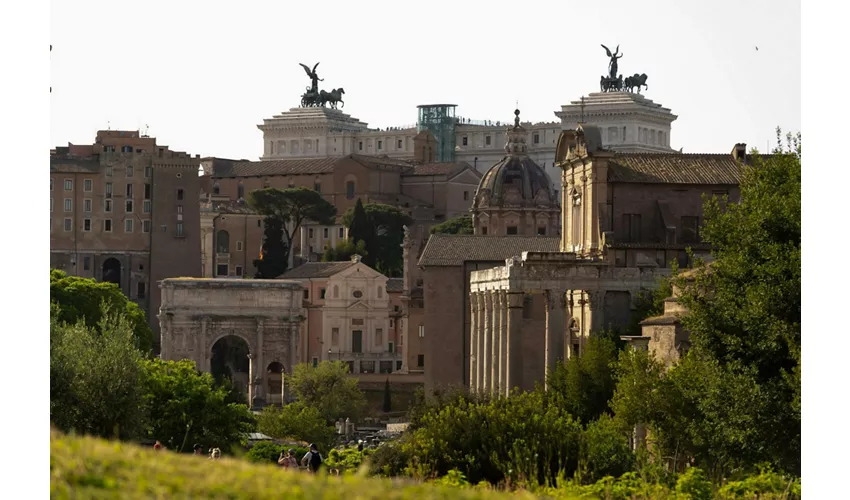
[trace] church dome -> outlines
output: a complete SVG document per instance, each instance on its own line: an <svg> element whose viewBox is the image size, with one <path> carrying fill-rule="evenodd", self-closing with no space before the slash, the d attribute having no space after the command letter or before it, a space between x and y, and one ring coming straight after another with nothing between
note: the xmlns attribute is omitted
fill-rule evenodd
<svg viewBox="0 0 850 500"><path fill-rule="evenodd" d="M544 170L527 155L526 132L519 122L519 110L515 110L515 126L508 130L508 141L505 147L506 156L490 168L482 178L476 191L473 207L509 205L548 205L557 203L551 180Z"/></svg>

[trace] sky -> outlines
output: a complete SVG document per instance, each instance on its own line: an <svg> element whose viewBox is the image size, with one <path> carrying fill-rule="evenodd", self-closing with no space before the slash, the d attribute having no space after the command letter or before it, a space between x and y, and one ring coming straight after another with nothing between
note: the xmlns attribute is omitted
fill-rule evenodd
<svg viewBox="0 0 850 500"><path fill-rule="evenodd" d="M620 47L619 69L624 76L646 72L648 88L643 94L679 116L672 126L670 145L690 153L726 153L739 141L762 150L776 142L775 128L797 132L801 125L801 2L792 0L632 1L580 2L526 0L522 2L430 0L426 2L376 1L337 2L148 0L144 3L94 0L83 2L51 1L51 145L91 144L100 129L145 130L161 144L195 155L257 160L263 151L261 121L298 105L309 79L299 63L317 67L321 89L345 88L345 112L375 127L410 125L416 122L416 105L436 103L458 104L457 115L510 123L517 101L524 121L556 121L555 110L598 89L600 76L607 72L608 59L601 44Z"/></svg>

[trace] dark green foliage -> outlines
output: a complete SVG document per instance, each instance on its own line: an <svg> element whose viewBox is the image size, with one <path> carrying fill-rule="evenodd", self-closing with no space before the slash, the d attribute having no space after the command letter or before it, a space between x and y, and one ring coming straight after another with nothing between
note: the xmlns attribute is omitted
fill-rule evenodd
<svg viewBox="0 0 850 500"><path fill-rule="evenodd" d="M81 319L87 327L99 330L104 314L118 314L124 317L132 330L135 346L144 353L149 353L153 344L153 333L147 323L144 311L135 303L130 301L114 283L98 282L93 279L70 276L60 270L50 269L50 288L51 302L59 305L58 320L74 326Z"/></svg>
<svg viewBox="0 0 850 500"><path fill-rule="evenodd" d="M473 234L474 230L471 215L463 215L445 221L430 228L430 234Z"/></svg>
<svg viewBox="0 0 850 500"><path fill-rule="evenodd" d="M641 334L641 329L640 322L645 319L663 314L664 308L664 300L672 296L672 278L660 278L657 287L652 290L644 290L639 293L635 301L635 308L632 312L630 321L624 332L625 335L629 335L636 336ZM677 269L675 261L673 262L673 275L675 276Z"/></svg>
<svg viewBox="0 0 850 500"><path fill-rule="evenodd" d="M149 418L148 438L160 440L167 448L176 451L190 452L193 443L200 443L206 448L217 447L226 451L237 445L244 444L244 434L253 430L254 420L246 404L227 403L228 389L216 383L210 374L197 372L194 362L188 360L176 361L164 361L160 359L150 359L142 363L145 372L144 387L146 405Z"/></svg>
<svg viewBox="0 0 850 500"><path fill-rule="evenodd" d="M70 325L59 320L60 308L54 304L51 308L50 329L50 415L52 424L66 432L72 431L108 438L134 439L141 435L144 416L144 406L142 388L143 373L140 367L141 354L134 346L134 337L130 323L121 316L103 312L101 322L97 328L89 327L82 322Z"/></svg>
<svg viewBox="0 0 850 500"><path fill-rule="evenodd" d="M282 189L268 188L251 192L248 199L249 205L260 214L266 217L266 231L264 236L263 255L253 263L258 269L257 278L275 279L286 270L292 245L293 236L297 234L302 224L307 220L326 225L333 224L337 209L314 190L302 187ZM269 258L275 261L267 265L262 262L266 259L265 248L268 243L271 254Z"/></svg>
<svg viewBox="0 0 850 500"><path fill-rule="evenodd" d="M352 256L356 254L362 257L366 257L368 253L365 246L365 241L359 240L356 245L349 239L343 241L339 241L335 247L330 247L323 253L322 260L324 262L343 261L348 261Z"/></svg>
<svg viewBox="0 0 850 500"><path fill-rule="evenodd" d="M382 444L373 451L367 461L370 475L381 475L389 477L401 476L405 475L405 470L411 460L403 445L404 441L391 441Z"/></svg>
<svg viewBox="0 0 850 500"><path fill-rule="evenodd" d="M607 414L602 414L599 419L588 424L583 432L581 441L580 468L582 482L594 482L606 476L612 476L617 477L632 470L635 464L635 457L630 448L627 434L619 423L615 422L613 418Z"/></svg>
<svg viewBox="0 0 850 500"><path fill-rule="evenodd" d="M265 407L257 418L259 431L275 438L286 439L293 439L318 444L321 450L326 450L333 444L335 430L316 407L298 401L285 405L281 408L272 406Z"/></svg>
<svg viewBox="0 0 850 500"><path fill-rule="evenodd" d="M340 361L324 361L319 363L317 367L304 363L295 366L291 379L292 389L299 401L308 407L315 408L326 422L333 422L340 418L349 418L355 422L362 414L365 406L365 398L363 392L359 389L357 379L348 376L349 370L347 363Z"/></svg>
<svg viewBox="0 0 850 500"><path fill-rule="evenodd" d="M288 449L284 446L268 441L263 441L254 444L244 456L244 458L252 462L263 463L272 463L277 464L277 462L280 457L281 452L284 452Z"/></svg>
<svg viewBox="0 0 850 500"><path fill-rule="evenodd" d="M384 391L383 402L382 408L383 412L388 413L392 411L391 393L390 384L388 379L386 379Z"/></svg>
<svg viewBox="0 0 850 500"><path fill-rule="evenodd" d="M283 223L275 218L266 217L264 221L264 231L263 242L261 250L260 258L253 260L253 265L257 268L257 272L254 277L258 279L272 279L276 278L285 272L288 267L289 246L284 241Z"/></svg>
<svg viewBox="0 0 850 500"><path fill-rule="evenodd" d="M403 255L401 247L404 236L403 226L412 224L412 219L403 211L392 206L378 203L371 203L364 205L359 199L354 208L347 211L341 219L343 224L349 227L349 239L354 242L363 241L367 255L362 261L387 276L401 276L403 264Z"/></svg>
<svg viewBox="0 0 850 500"><path fill-rule="evenodd" d="M617 361L618 347L611 338L597 335L589 337L580 356L569 359L565 364L559 363L549 375L550 392L546 394L582 423L587 424L609 410L608 403L612 396L616 385L612 365Z"/></svg>

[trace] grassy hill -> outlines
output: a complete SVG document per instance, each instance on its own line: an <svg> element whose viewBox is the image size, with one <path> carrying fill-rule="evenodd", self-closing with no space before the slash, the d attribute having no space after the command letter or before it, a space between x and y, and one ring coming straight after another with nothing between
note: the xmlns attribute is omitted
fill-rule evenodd
<svg viewBox="0 0 850 500"><path fill-rule="evenodd" d="M104 499L163 498L187 498L318 499L477 499L496 500L506 498L535 498L529 494L510 494L493 491L482 491L429 484L420 484L365 477L326 477L286 471L271 465L255 465L241 460L224 458L215 462L202 458L168 452L159 452L124 443L112 442L86 437L65 436L55 431L51 433L51 498L59 499L80 498Z"/></svg>

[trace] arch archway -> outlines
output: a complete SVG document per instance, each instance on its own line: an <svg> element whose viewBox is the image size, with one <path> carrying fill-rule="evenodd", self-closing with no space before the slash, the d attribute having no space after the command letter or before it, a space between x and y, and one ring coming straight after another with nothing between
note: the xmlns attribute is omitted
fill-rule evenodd
<svg viewBox="0 0 850 500"><path fill-rule="evenodd" d="M250 361L248 357L250 350L248 342L244 339L236 335L225 335L216 340L211 347L210 370L215 380L220 383L228 383L232 389L228 401L251 404L248 400L249 388L249 379Z"/></svg>
<svg viewBox="0 0 850 500"><path fill-rule="evenodd" d="M115 258L107 258L102 265L102 281L116 284L121 289L121 263Z"/></svg>
<svg viewBox="0 0 850 500"><path fill-rule="evenodd" d="M267 366L266 371L266 376L267 384L266 391L268 404L279 405L283 405L283 394L284 374L285 370L283 365L280 362L274 361Z"/></svg>

